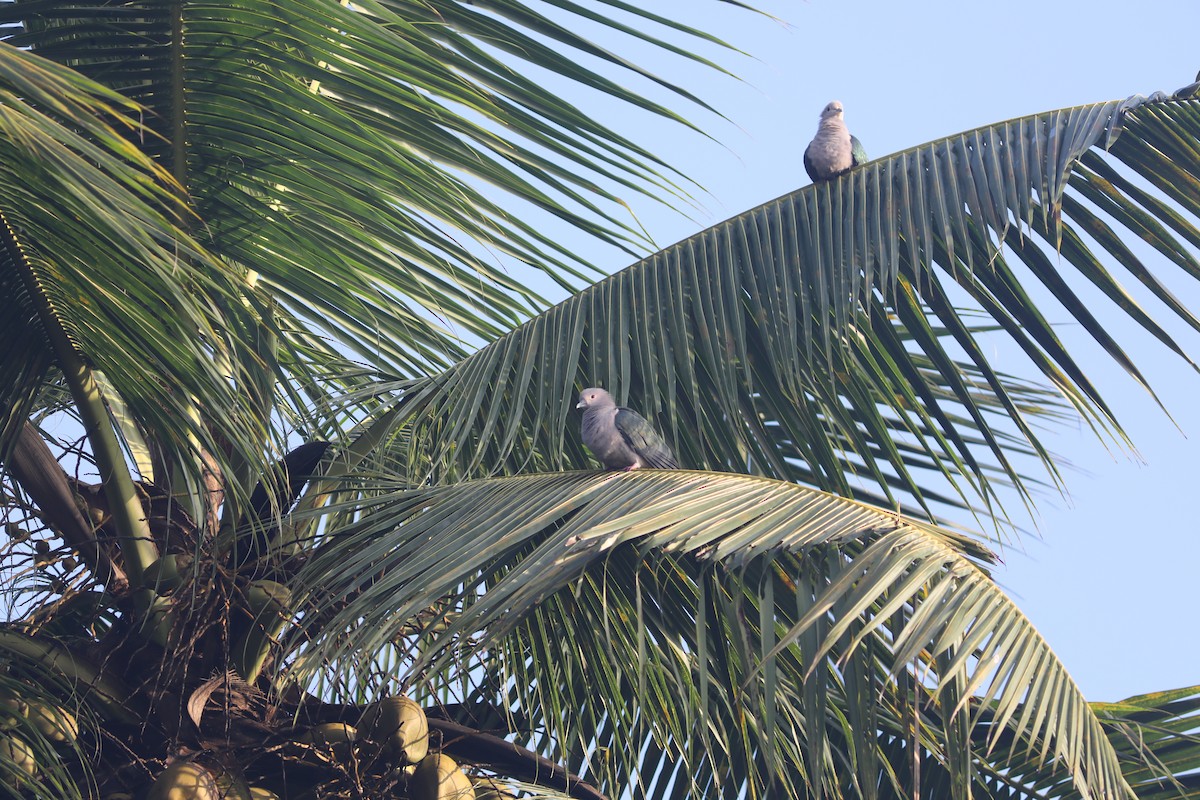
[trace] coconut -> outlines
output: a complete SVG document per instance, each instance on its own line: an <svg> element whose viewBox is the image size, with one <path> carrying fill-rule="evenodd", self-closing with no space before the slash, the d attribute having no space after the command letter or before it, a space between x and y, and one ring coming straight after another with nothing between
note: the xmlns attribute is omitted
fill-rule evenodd
<svg viewBox="0 0 1200 800"><path fill-rule="evenodd" d="M15 729L21 725L21 718L26 715L28 708L27 704L19 697L6 695L0 695L0 730Z"/></svg>
<svg viewBox="0 0 1200 800"><path fill-rule="evenodd" d="M33 701L28 704L27 715L29 719L47 739L57 742L74 742L78 733L78 724L76 719L73 715L61 708L54 705Z"/></svg>
<svg viewBox="0 0 1200 800"><path fill-rule="evenodd" d="M429 728L425 713L419 705L407 697L383 698L367 706L359 725L365 738L381 746L398 762L397 766L419 763L428 753Z"/></svg>
<svg viewBox="0 0 1200 800"><path fill-rule="evenodd" d="M176 762L163 771L154 782L146 796L146 800L220 800L220 790L212 774L202 766L191 762Z"/></svg>
<svg viewBox="0 0 1200 800"><path fill-rule="evenodd" d="M151 563L144 572L143 579L146 585L163 595L169 595L182 585L190 569L193 558L190 554L174 554L168 553Z"/></svg>
<svg viewBox="0 0 1200 800"><path fill-rule="evenodd" d="M18 736L10 734L0 735L0 758L10 761L21 771L25 773L31 778L37 774L37 763L33 750L27 742ZM18 780L18 788L20 784Z"/></svg>
<svg viewBox="0 0 1200 800"><path fill-rule="evenodd" d="M452 758L443 754L430 754L419 763L408 784L410 800L475 800L475 793L471 781Z"/></svg>
<svg viewBox="0 0 1200 800"><path fill-rule="evenodd" d="M357 731L353 726L339 722L316 725L309 729L300 740L315 745L323 756L331 753L338 762L346 762L350 760L357 737Z"/></svg>
<svg viewBox="0 0 1200 800"><path fill-rule="evenodd" d="M475 800L516 800L516 795L504 789L494 780L487 779L475 785Z"/></svg>

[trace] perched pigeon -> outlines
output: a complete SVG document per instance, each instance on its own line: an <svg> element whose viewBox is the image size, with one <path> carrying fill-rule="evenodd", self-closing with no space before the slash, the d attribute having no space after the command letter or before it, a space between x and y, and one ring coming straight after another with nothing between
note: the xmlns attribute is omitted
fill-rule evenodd
<svg viewBox="0 0 1200 800"><path fill-rule="evenodd" d="M678 464L671 450L647 420L632 410L617 406L609 393L601 388L587 388L581 394L577 408L584 409L581 430L583 441L607 470L631 470L640 468L677 469Z"/></svg>
<svg viewBox="0 0 1200 800"><path fill-rule="evenodd" d="M814 182L831 180L868 160L865 150L857 138L850 134L843 120L843 107L840 101L834 100L827 104L821 113L818 131L804 152L803 161L807 173Z"/></svg>

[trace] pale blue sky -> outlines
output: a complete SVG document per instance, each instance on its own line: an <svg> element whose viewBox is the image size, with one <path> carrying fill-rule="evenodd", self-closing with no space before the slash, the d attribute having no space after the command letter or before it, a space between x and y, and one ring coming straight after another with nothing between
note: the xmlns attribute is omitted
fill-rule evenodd
<svg viewBox="0 0 1200 800"><path fill-rule="evenodd" d="M677 18L685 8L688 23L720 35L754 58L717 56L746 82L709 77L653 53L655 72L684 83L718 108L733 124L689 112L720 144L681 133L678 128L638 118L617 125L626 132L635 124L640 140L705 187L704 208L691 222L644 201L633 205L638 220L662 247L720 220L808 183L800 158L823 106L832 98L844 101L846 122L873 156L881 156L963 130L1034 112L1184 86L1195 79L1200 63L1194 37L1200 6L1195 0L1172 2L874 2L762 0L758 7L790 23L787 27L711 0L647 0L646 7ZM1178 430L1144 393L1095 350L1084 350L1083 366L1107 395L1147 464L1138 464L1126 454L1108 452L1085 430L1049 434L1045 443L1090 474L1068 474L1070 501L1048 496L1039 503L1041 539L1027 538L1022 551L1009 551L997 575L1066 664L1090 700L1114 700L1138 693L1200 683L1200 645L1197 641L1195 574L1200 558L1195 503L1200 462L1200 376L1123 321L1114 325L1174 416ZM1200 286L1188 284L1153 258L1189 307L1200 310ZM629 258L619 254L589 253L611 272L626 266ZM1173 324L1187 350L1200 361L1200 336ZM586 109L609 115L615 107L601 100L582 100ZM1114 308L1099 309L1115 321ZM1071 347L1072 330L1062 332Z"/></svg>

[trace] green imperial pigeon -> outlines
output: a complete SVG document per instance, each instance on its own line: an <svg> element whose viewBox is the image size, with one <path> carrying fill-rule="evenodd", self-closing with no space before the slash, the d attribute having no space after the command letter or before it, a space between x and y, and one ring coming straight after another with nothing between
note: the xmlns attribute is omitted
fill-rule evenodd
<svg viewBox="0 0 1200 800"><path fill-rule="evenodd" d="M640 468L675 469L679 466L670 449L648 421L635 411L617 406L609 393L601 388L587 388L581 394L577 407L584 410L581 428L582 440L607 470L631 470Z"/></svg>
<svg viewBox="0 0 1200 800"><path fill-rule="evenodd" d="M834 100L827 104L821 113L818 131L804 152L803 161L807 173L814 182L829 181L868 160L865 150L857 138L850 134L843 120L843 107L840 101Z"/></svg>

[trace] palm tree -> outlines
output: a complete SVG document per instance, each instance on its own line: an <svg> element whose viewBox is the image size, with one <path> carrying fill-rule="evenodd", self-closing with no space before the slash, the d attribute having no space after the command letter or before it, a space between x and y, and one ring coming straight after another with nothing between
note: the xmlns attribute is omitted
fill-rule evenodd
<svg viewBox="0 0 1200 800"><path fill-rule="evenodd" d="M636 255L645 244L601 186L686 198L686 183L653 154L585 115L531 77L536 69L687 124L580 62L581 53L653 79L576 32L581 18L694 59L677 42L712 37L620 2L609 5L677 36L666 40L565 1L547 15L512 0L84 4L19 0L0 5L0 279L14 311L0 318L0 451L5 467L4 627L0 627L0 767L9 796L148 796L437 797L520 791L570 797L1144 797L1197 795L1196 688L1089 705L1046 643L989 576L996 542L952 525L975 520L1007 536L1006 486L1027 502L1058 467L1036 435L1039 425L1073 414L1120 438L1120 426L1023 287L1037 281L1136 378L1137 370L1065 279L1073 268L1186 360L1152 316L1128 301L1112 269L1128 270L1193 327L1200 326L1121 241L1136 235L1189 275L1199 276L1200 104L1191 93L1078 107L996 124L897 154L751 210L580 291L590 268L514 207L539 209ZM657 422L689 471L595 473L571 417L574 393L587 383L612 387ZM1016 341L1049 382L1045 386L997 371L981 343L998 335ZM576 292L552 308L492 257L497 253Z"/></svg>

